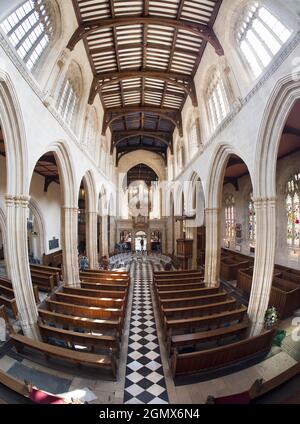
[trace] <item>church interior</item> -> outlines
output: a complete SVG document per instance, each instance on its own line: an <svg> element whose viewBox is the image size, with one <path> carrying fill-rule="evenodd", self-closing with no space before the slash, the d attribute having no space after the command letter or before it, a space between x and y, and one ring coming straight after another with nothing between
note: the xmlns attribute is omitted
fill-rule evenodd
<svg viewBox="0 0 300 424"><path fill-rule="evenodd" d="M300 0L0 0L0 404L172 404L300 404Z"/></svg>

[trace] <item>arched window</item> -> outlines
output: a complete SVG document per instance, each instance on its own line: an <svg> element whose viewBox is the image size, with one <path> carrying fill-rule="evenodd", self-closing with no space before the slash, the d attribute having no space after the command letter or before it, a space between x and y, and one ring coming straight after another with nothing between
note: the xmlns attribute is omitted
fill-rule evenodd
<svg viewBox="0 0 300 424"><path fill-rule="evenodd" d="M4 20L1 25L2 28L21 58L25 63L28 69L32 71L36 64L51 42L55 37L56 30L55 19L55 15L52 1L48 0L27 0Z"/></svg>
<svg viewBox="0 0 300 424"><path fill-rule="evenodd" d="M79 106L81 93L82 83L81 73L79 68L77 64L72 63L69 67L66 77L62 85L57 101L57 109L59 113L65 122L70 126L72 126L76 116Z"/></svg>
<svg viewBox="0 0 300 424"><path fill-rule="evenodd" d="M253 195L251 192L250 199L248 206L248 235L250 242L250 243L254 243L256 239L256 212L254 203L253 199Z"/></svg>
<svg viewBox="0 0 300 424"><path fill-rule="evenodd" d="M198 149L198 137L196 124L195 119L193 119L188 129L188 142L189 146L190 158L191 158L197 153Z"/></svg>
<svg viewBox="0 0 300 424"><path fill-rule="evenodd" d="M247 6L242 14L242 17L237 26L236 34L236 38L242 52L253 73L254 77L258 77L287 40L289 39L292 33L286 26L265 7L260 5L259 2L252 2Z"/></svg>
<svg viewBox="0 0 300 424"><path fill-rule="evenodd" d="M206 94L207 108L212 130L215 130L225 118L229 114L230 108L223 81L221 77L216 70L211 77L209 82Z"/></svg>
<svg viewBox="0 0 300 424"><path fill-rule="evenodd" d="M298 247L300 246L300 209L299 205L300 187L300 173L297 173L290 178L287 184L286 208L287 214L287 244L291 246Z"/></svg>
<svg viewBox="0 0 300 424"><path fill-rule="evenodd" d="M225 200L225 234L227 239L232 241L235 237L235 200L233 195L228 195Z"/></svg>

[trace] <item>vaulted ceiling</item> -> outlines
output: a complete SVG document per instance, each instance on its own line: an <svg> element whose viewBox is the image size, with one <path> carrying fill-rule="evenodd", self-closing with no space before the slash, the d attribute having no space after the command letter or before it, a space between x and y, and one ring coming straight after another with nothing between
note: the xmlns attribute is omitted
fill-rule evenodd
<svg viewBox="0 0 300 424"><path fill-rule="evenodd" d="M172 138L175 127L182 133L181 111L188 95L191 98L193 105L197 106L197 98L193 79L200 62L207 43L211 43L219 55L223 55L223 49L212 28L223 0L72 0L78 21L78 27L67 45L72 50L80 40L83 40L94 75L94 79L90 92L89 104L99 93L104 110L103 135L110 127L112 134L112 142L111 151L117 147L117 161L128 152L141 148L155 152L166 158L167 147L172 148Z"/></svg>

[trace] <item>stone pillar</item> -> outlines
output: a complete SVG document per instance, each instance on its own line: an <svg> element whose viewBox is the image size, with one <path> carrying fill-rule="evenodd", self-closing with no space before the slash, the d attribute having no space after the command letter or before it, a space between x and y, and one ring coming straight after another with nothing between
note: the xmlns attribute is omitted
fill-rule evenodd
<svg viewBox="0 0 300 424"><path fill-rule="evenodd" d="M71 286L76 287L80 286L79 270L78 261L78 207L68 207L64 206L66 207L62 207L62 241L63 259L64 281L65 286Z"/></svg>
<svg viewBox="0 0 300 424"><path fill-rule="evenodd" d="M87 256L89 260L89 268L92 269L98 269L99 267L97 251L97 222L98 216L97 211L89 211L87 212L86 213L86 240Z"/></svg>
<svg viewBox="0 0 300 424"><path fill-rule="evenodd" d="M259 334L263 328L265 312L268 308L270 294L272 283L275 257L276 235L276 198L269 198L267 199L256 199L254 202L256 213L256 245L254 271L250 299L248 307L248 312L251 323L250 335L254 336Z"/></svg>
<svg viewBox="0 0 300 424"><path fill-rule="evenodd" d="M206 246L205 277L205 282L208 287L212 287L219 286L219 279L220 257L221 244L220 243L220 208L205 209L206 219Z"/></svg>
<svg viewBox="0 0 300 424"><path fill-rule="evenodd" d="M101 242L102 246L101 252L102 250L102 256L109 256L108 247L108 215L102 215L102 238Z"/></svg>
<svg viewBox="0 0 300 424"><path fill-rule="evenodd" d="M10 269L9 272L11 279L19 315L19 320L23 333L28 337L35 339L40 339L37 323L38 312L35 301L29 266L28 255L27 226L27 222L29 201L29 197L24 195L16 196L6 195L7 221L7 255L9 258L8 265Z"/></svg>

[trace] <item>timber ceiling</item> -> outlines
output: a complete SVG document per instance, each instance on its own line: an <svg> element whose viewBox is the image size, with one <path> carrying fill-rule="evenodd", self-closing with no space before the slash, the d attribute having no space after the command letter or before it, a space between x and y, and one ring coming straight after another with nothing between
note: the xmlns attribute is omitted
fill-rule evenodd
<svg viewBox="0 0 300 424"><path fill-rule="evenodd" d="M212 28L223 0L72 0L78 20L78 27L68 43L68 48L73 49L79 41L83 40L94 75L94 79L90 92L89 102L92 103L96 95L100 95L104 111L103 134L109 126L112 133L112 141L111 152L116 146L118 159L123 155L133 150L144 148L154 151L166 158L167 147L172 147L172 136L176 126L182 135L181 112L187 97L191 97L193 105L197 106L197 98L194 83L194 78L207 43L211 43L219 55L223 54L222 48Z"/></svg>

